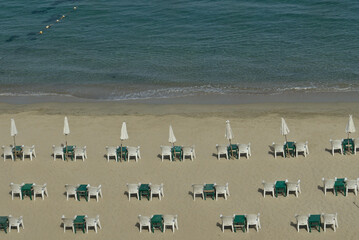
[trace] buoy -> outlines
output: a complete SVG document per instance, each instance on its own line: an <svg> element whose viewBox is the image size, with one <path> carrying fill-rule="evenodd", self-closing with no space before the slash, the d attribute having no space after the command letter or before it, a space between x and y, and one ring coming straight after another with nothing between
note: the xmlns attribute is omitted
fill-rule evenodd
<svg viewBox="0 0 359 240"><path fill-rule="evenodd" d="M44 32L40 31L39 34L42 34Z"/></svg>

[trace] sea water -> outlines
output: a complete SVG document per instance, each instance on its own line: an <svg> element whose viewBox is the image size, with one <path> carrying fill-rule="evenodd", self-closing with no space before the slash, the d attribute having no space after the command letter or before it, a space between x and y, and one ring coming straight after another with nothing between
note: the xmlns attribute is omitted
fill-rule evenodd
<svg viewBox="0 0 359 240"><path fill-rule="evenodd" d="M269 95L299 93L318 93L359 92L359 1L355 0L215 0L148 1L142 0L88 0L84 1L64 0L1 0L0 8L0 96L73 96L81 99L115 101L134 99L145 101L149 99L175 99L181 97L214 96Z"/></svg>

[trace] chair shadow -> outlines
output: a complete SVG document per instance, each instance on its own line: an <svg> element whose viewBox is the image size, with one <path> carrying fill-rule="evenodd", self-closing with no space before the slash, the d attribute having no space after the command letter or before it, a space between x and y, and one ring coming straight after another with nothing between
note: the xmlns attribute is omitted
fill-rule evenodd
<svg viewBox="0 0 359 240"><path fill-rule="evenodd" d="M161 160L162 160L162 155L160 154L158 154L157 157L158 158Z"/></svg>
<svg viewBox="0 0 359 240"><path fill-rule="evenodd" d="M264 190L265 189L258 188L257 193L258 191L261 195L262 196L263 196Z"/></svg>
<svg viewBox="0 0 359 240"><path fill-rule="evenodd" d="M275 156L274 150L273 146L269 145L268 146L270 150L269 152L268 150L268 154L273 156L274 158Z"/></svg>
<svg viewBox="0 0 359 240"><path fill-rule="evenodd" d="M222 227L221 223L217 222L216 225L219 229L220 227L221 232L222 231Z"/></svg>
<svg viewBox="0 0 359 240"><path fill-rule="evenodd" d="M324 194L324 187L319 185L318 184L317 189L322 191Z"/></svg>
<svg viewBox="0 0 359 240"><path fill-rule="evenodd" d="M212 157L216 157L214 158L218 159L217 153L212 153Z"/></svg>
<svg viewBox="0 0 359 240"><path fill-rule="evenodd" d="M291 221L290 223L290 227L291 225L296 231L297 229L297 224Z"/></svg>
<svg viewBox="0 0 359 240"><path fill-rule="evenodd" d="M137 229L140 230L140 224L137 222L135 225L135 227L139 228Z"/></svg>
<svg viewBox="0 0 359 240"><path fill-rule="evenodd" d="M189 194L192 198L193 200L194 195L192 191L188 191L188 196Z"/></svg>
<svg viewBox="0 0 359 240"><path fill-rule="evenodd" d="M325 148L325 151L331 154L332 156L332 149Z"/></svg>

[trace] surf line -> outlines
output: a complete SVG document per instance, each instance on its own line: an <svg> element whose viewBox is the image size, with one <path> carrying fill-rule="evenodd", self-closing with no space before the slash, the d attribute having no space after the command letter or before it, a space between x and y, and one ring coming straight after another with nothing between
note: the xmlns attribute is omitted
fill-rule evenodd
<svg viewBox="0 0 359 240"><path fill-rule="evenodd" d="M77 6L75 6L74 8L73 6L73 11L67 13L62 15L60 18L55 21L56 22L45 26L45 28L44 29L39 31L38 34L41 35L47 30L49 29L57 23L58 23L66 17L70 15L73 12L77 10Z"/></svg>

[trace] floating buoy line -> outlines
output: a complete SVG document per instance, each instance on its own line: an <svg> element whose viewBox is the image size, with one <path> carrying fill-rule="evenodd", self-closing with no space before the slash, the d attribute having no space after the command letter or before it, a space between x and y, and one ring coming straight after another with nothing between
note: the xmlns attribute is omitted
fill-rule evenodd
<svg viewBox="0 0 359 240"><path fill-rule="evenodd" d="M73 11L67 13L62 15L62 16L53 23L48 25L46 25L44 29L39 31L38 34L41 35L47 30L54 26L56 24L60 22L69 15L73 12L77 10L77 6L75 6L74 8L73 6Z"/></svg>

